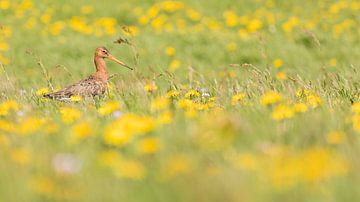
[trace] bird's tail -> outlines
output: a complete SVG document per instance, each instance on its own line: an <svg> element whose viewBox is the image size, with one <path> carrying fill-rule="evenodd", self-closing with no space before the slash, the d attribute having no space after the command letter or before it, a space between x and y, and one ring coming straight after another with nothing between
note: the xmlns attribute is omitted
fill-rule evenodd
<svg viewBox="0 0 360 202"><path fill-rule="evenodd" d="M43 97L55 100L65 101L70 99L71 96L69 95L65 95L67 94L62 91L58 91L56 92L45 94L44 93Z"/></svg>

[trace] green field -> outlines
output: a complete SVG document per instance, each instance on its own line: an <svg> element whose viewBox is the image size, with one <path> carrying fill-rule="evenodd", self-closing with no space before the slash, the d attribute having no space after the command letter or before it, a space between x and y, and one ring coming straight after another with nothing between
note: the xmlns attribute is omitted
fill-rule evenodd
<svg viewBox="0 0 360 202"><path fill-rule="evenodd" d="M360 200L360 99L360 2L356 0L287 0L253 0L145 1L90 1L10 0L0 0L0 202L37 201L162 201L314 201L323 202ZM113 55L135 69L131 71L107 60L107 65L111 78L105 95L93 98L73 97L71 102L60 102L43 98L43 94L54 91L86 77L95 71L93 60L95 47L106 46Z"/></svg>

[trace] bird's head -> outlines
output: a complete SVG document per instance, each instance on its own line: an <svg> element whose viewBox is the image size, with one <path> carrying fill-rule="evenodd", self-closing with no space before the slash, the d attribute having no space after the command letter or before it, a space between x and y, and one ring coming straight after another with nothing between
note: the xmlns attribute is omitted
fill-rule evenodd
<svg viewBox="0 0 360 202"><path fill-rule="evenodd" d="M107 58L119 64L132 70L133 70L132 68L127 65L123 62L117 59L111 54L110 53L105 47L98 47L97 49L96 47L95 53L95 57L106 58Z"/></svg>

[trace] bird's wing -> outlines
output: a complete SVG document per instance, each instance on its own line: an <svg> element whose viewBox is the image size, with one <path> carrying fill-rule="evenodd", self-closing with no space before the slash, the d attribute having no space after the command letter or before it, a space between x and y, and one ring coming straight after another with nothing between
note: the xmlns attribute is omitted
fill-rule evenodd
<svg viewBox="0 0 360 202"><path fill-rule="evenodd" d="M95 79L91 75L89 78L79 81L79 82L72 85L66 87L56 92L50 93L43 96L54 99L65 100L70 98L70 97L74 95L87 96L92 96L99 95L104 93L106 89L106 83L102 82Z"/></svg>

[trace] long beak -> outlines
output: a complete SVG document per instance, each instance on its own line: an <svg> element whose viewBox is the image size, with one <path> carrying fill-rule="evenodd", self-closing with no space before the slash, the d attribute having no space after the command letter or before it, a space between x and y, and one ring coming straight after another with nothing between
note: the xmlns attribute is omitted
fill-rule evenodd
<svg viewBox="0 0 360 202"><path fill-rule="evenodd" d="M109 59L123 66L128 68L128 69L132 70L134 69L130 67L123 62L115 58L114 56L110 55L109 54L108 59Z"/></svg>

